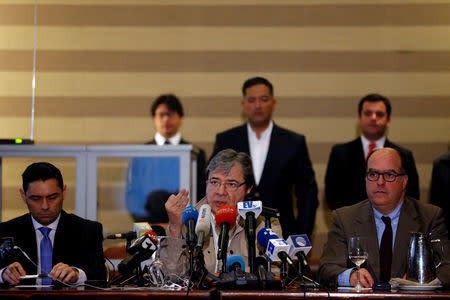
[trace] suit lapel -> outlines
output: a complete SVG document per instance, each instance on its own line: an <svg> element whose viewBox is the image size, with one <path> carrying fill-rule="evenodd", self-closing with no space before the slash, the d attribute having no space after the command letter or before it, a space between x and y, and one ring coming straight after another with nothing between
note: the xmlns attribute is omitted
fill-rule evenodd
<svg viewBox="0 0 450 300"><path fill-rule="evenodd" d="M402 277L406 271L407 255L408 253L410 236L409 232L421 231L420 222L416 221L419 216L416 209L411 201L416 201L412 200L405 199L402 206L399 219L399 223L397 227L397 233L404 233L402 234L396 234L393 255L393 259L391 271L391 277Z"/></svg>
<svg viewBox="0 0 450 300"><path fill-rule="evenodd" d="M263 185L266 177L271 176L267 175L271 172L272 165L275 163L274 159L278 157L279 159L280 157L279 155L282 151L283 144L282 141L282 135L278 126L274 123L273 126L269 144L269 146L264 166L262 174L261 173L260 185Z"/></svg>
<svg viewBox="0 0 450 300"><path fill-rule="evenodd" d="M369 201L367 201L361 210L360 218L355 220L356 225L354 229L355 236L365 237L367 242L366 250L368 254L368 259L366 265L368 270L378 278L379 276L379 249L378 244L376 227L374 219L373 211Z"/></svg>
<svg viewBox="0 0 450 300"><path fill-rule="evenodd" d="M39 247L39 245L37 245L36 234L31 218L31 214L27 214L25 217L25 221L26 227L25 225L24 230L26 230L23 235L25 237L23 241L23 250L28 252L27 253L30 257L32 261L37 263L38 259L37 254L37 247ZM32 274L36 274L37 269L33 264L34 273Z"/></svg>

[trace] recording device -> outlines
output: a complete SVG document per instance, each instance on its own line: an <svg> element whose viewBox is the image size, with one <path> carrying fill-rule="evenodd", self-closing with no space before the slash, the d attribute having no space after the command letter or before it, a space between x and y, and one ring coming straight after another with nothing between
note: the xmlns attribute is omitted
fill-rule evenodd
<svg viewBox="0 0 450 300"><path fill-rule="evenodd" d="M0 240L0 262L4 263L5 265L13 262L15 257L14 245L14 241L13 237L1 237Z"/></svg>
<svg viewBox="0 0 450 300"><path fill-rule="evenodd" d="M196 232L198 238L196 247L202 250L203 248L205 237L209 235L210 231L211 223L211 209L209 205L207 204L203 204L200 208L199 216L195 229L195 234Z"/></svg>
<svg viewBox="0 0 450 300"><path fill-rule="evenodd" d="M226 267L227 253L229 238L229 230L232 229L236 222L237 212L234 206L227 205L221 207L216 211L215 218L216 224L221 228L219 237L218 242L218 246L217 259L223 261L222 268L222 273L226 273Z"/></svg>
<svg viewBox="0 0 450 300"><path fill-rule="evenodd" d="M153 237L157 235L152 232L146 232L148 233L139 238L134 241L127 251L130 255L121 261L118 266L119 273L123 275L128 275L132 273L135 269L139 267L141 262L150 258L157 248L157 240Z"/></svg>
<svg viewBox="0 0 450 300"><path fill-rule="evenodd" d="M255 273L255 262L254 262L256 255L255 241L256 239L256 220L262 212L262 201L247 201L245 202L238 202L237 209L238 207L238 212L241 217L245 219L245 232L247 237L248 253L248 260L250 271L251 273Z"/></svg>
<svg viewBox="0 0 450 300"><path fill-rule="evenodd" d="M275 261L273 262L281 261L290 265L294 267L292 260L288 254L290 247L288 243L283 239L279 238L272 229L268 228L263 228L258 232L257 239L259 244L266 250L266 254L270 260Z"/></svg>
<svg viewBox="0 0 450 300"><path fill-rule="evenodd" d="M297 256L299 263L299 271L300 275L303 275L303 271L310 272L311 270L307 260L306 256L312 247L308 238L306 234L300 235L292 235L288 237L287 242L290 245L289 256L294 257L292 256Z"/></svg>
<svg viewBox="0 0 450 300"><path fill-rule="evenodd" d="M187 229L186 238L186 243L189 247L189 251L192 251L195 246L196 240L197 238L195 232L195 228L198 217L198 212L196 208L192 206L187 206L184 210L182 216L182 220Z"/></svg>
<svg viewBox="0 0 450 300"><path fill-rule="evenodd" d="M275 279L275 275L271 272L268 272L267 268L268 264L267 260L263 257L262 256L258 256L255 260L255 265L259 281L259 286L261 289L280 290L282 289L282 284L280 280Z"/></svg>
<svg viewBox="0 0 450 300"><path fill-rule="evenodd" d="M373 291L390 291L391 289L391 285L388 283L375 283L372 287Z"/></svg>
<svg viewBox="0 0 450 300"><path fill-rule="evenodd" d="M227 272L221 273L219 282L218 283L218 287L221 289L253 289L257 288L258 284L258 278L254 274L245 272L245 263L241 255L233 255L227 258L226 267Z"/></svg>
<svg viewBox="0 0 450 300"><path fill-rule="evenodd" d="M136 239L137 237L137 233L133 231L128 231L130 232L122 233L118 233L110 235L109 235L105 238L110 239L131 239L129 240Z"/></svg>

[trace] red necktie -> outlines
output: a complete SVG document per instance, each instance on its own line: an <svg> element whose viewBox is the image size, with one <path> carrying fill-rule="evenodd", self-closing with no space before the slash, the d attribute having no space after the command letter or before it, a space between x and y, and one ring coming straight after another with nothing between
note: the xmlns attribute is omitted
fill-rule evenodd
<svg viewBox="0 0 450 300"><path fill-rule="evenodd" d="M366 157L367 160L367 158L373 151L376 146L377 145L373 142L372 141L369 145L369 149Z"/></svg>

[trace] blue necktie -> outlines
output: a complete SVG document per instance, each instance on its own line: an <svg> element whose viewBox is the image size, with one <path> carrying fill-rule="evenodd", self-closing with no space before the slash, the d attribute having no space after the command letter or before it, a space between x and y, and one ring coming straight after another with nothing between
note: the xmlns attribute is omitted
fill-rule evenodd
<svg viewBox="0 0 450 300"><path fill-rule="evenodd" d="M43 227L41 227L37 229L39 229L43 235L43 237L40 244L40 250L41 274L49 274L52 269L52 246L50 238L48 236L51 230L51 228ZM52 283L52 279L49 277L43 277L42 280L42 284L44 285L48 285Z"/></svg>

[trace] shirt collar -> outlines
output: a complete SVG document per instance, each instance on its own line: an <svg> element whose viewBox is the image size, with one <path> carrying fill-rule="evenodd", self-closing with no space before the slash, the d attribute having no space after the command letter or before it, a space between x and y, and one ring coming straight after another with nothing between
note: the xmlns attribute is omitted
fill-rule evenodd
<svg viewBox="0 0 450 300"><path fill-rule="evenodd" d="M171 145L176 145L180 144L181 138L181 133L179 132L178 131L175 135L168 139ZM156 144L160 146L164 145L166 138L164 138L158 131L155 135L155 140Z"/></svg>
<svg viewBox="0 0 450 300"><path fill-rule="evenodd" d="M56 219L55 221L50 224L46 226L45 226L41 224L37 221L35 220L33 216L31 216L33 225L35 230L37 230L41 227L46 227L51 228L51 229L56 231L57 226L58 226L61 215L61 212Z"/></svg>
<svg viewBox="0 0 450 300"><path fill-rule="evenodd" d="M384 136L379 139L375 141L376 147L375 149L379 149L383 148L385 143L386 137L387 136ZM363 135L361 135L361 139L364 149L368 149L369 145L371 142Z"/></svg>
<svg viewBox="0 0 450 300"><path fill-rule="evenodd" d="M270 138L273 127L273 121L271 120L268 127L262 132L261 133L261 140L265 139ZM257 139L256 133L254 132L249 123L247 123L247 128L250 139L251 138Z"/></svg>
<svg viewBox="0 0 450 300"><path fill-rule="evenodd" d="M376 210L372 205L372 208L374 213L374 217L379 220L381 220L381 217L384 216L388 217L392 220L399 218L400 212L404 201L400 201L402 202L390 213L386 215L384 215L380 212Z"/></svg>

